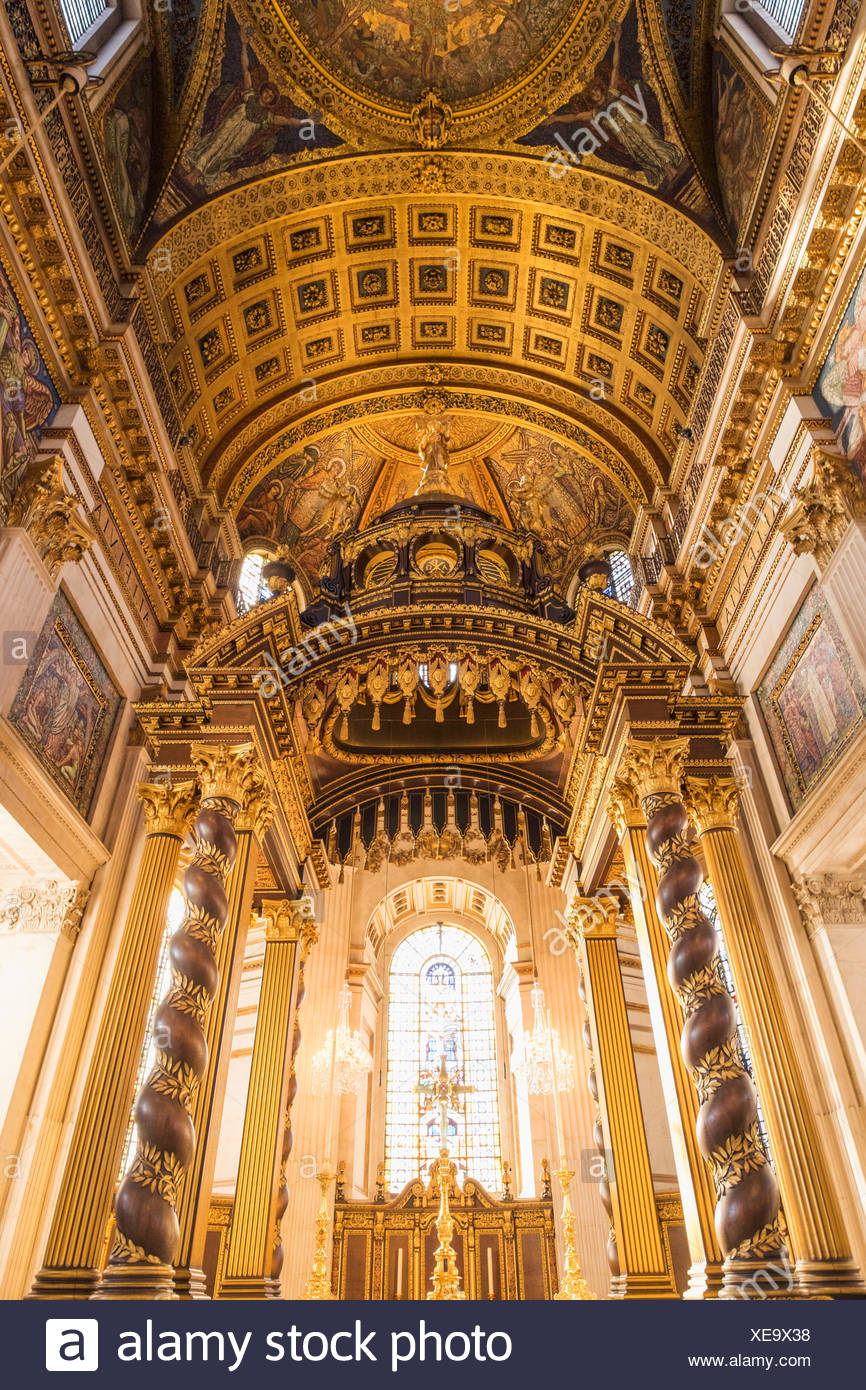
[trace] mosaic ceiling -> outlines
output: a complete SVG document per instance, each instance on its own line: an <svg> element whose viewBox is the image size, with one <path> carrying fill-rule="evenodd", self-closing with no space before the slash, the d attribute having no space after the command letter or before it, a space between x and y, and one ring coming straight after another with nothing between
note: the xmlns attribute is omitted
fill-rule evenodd
<svg viewBox="0 0 866 1390"><path fill-rule="evenodd" d="M349 4L340 0L294 0L286 9L320 59L334 72L367 91L411 102L418 101L428 87L437 89L449 103L479 96L530 69L545 49L554 44L579 8L569 0L526 0L518 6L509 0L417 0L360 0Z"/></svg>
<svg viewBox="0 0 866 1390"><path fill-rule="evenodd" d="M549 571L566 588L577 566L600 543L627 545L634 519L634 507L618 484L578 451L531 428L498 423L470 415L451 416L450 479L455 495L484 507L506 525L533 530L544 538ZM328 541L342 530L357 530L415 492L421 474L414 442L426 414L409 410L379 423L353 426L321 436L281 458L243 499L236 512L239 532L246 547L264 541L286 545L312 590L325 563Z"/></svg>

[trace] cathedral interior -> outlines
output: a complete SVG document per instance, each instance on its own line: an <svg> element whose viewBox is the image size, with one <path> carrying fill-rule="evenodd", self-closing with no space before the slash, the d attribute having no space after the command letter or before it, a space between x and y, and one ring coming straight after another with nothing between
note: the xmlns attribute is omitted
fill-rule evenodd
<svg viewBox="0 0 866 1390"><path fill-rule="evenodd" d="M0 17L0 1287L4 1299L847 1299L866 1295L866 8L847 0L4 0Z"/></svg>

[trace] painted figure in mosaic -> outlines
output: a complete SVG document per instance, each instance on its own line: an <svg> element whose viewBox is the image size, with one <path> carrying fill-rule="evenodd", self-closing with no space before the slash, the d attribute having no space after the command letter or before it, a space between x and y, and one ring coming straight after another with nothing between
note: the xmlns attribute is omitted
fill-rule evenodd
<svg viewBox="0 0 866 1390"><path fill-rule="evenodd" d="M250 62L252 31L245 27L241 32L240 62L241 78L239 83L218 88L209 101L202 134L189 151L187 161L206 188L215 187L223 175L231 169L258 162L272 151L264 148L267 136L274 136L278 128L312 126L311 117L290 113L276 86L269 80L267 70L260 65L252 66Z"/></svg>
<svg viewBox="0 0 866 1390"><path fill-rule="evenodd" d="M32 432L47 422L55 404L51 390L39 375L42 365L38 352L24 325L21 313L8 282L0 272L0 513L4 514L34 450Z"/></svg>

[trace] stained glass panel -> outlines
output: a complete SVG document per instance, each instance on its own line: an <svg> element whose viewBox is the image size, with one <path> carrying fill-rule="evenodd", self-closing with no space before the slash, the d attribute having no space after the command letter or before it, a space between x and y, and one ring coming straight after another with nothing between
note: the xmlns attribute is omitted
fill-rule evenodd
<svg viewBox="0 0 866 1390"><path fill-rule="evenodd" d="M438 1072L444 1054L447 1073L458 1084L472 1088L447 1115L447 1144L461 1177L470 1175L490 1190L498 1190L501 1176L499 1107L496 1056L493 974L490 956L474 936L452 925L436 924L413 933L394 951L389 978L388 1053L386 1096L386 1179L391 1190L400 1190L407 1182L428 1171L440 1148L440 1116L417 1087Z"/></svg>

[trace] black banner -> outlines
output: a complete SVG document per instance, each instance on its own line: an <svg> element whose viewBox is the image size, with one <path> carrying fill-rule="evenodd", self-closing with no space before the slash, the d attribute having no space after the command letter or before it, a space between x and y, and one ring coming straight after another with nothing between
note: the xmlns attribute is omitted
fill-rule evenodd
<svg viewBox="0 0 866 1390"><path fill-rule="evenodd" d="M139 1302L2 1303L0 1309L3 1344L0 1384L15 1389L57 1385L56 1374L78 1372L87 1386L124 1387L279 1387L425 1387L523 1385L532 1390L565 1390L581 1382L617 1387L648 1378L653 1386L698 1386L734 1376L796 1386L847 1382L857 1364L863 1305L859 1302L798 1302L756 1299L728 1302L451 1303Z"/></svg>

